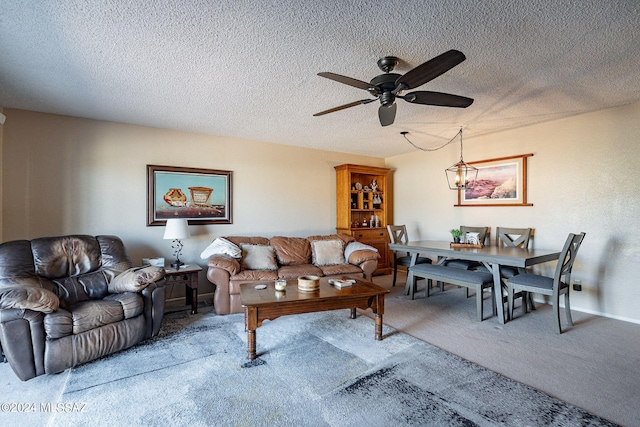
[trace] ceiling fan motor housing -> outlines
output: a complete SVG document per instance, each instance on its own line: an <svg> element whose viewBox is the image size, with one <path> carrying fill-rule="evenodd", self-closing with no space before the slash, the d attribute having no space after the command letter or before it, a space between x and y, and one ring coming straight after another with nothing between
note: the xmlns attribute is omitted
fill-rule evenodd
<svg viewBox="0 0 640 427"><path fill-rule="evenodd" d="M370 84L376 87L379 90L373 89L369 89L373 96L380 96L380 101L382 105L386 106L392 104L395 100L395 94L391 92L396 88L395 81L402 75L394 73L387 73L375 77L371 80Z"/></svg>
<svg viewBox="0 0 640 427"><path fill-rule="evenodd" d="M382 106L388 106L394 103L396 96L390 91L384 91L380 96L380 102Z"/></svg>

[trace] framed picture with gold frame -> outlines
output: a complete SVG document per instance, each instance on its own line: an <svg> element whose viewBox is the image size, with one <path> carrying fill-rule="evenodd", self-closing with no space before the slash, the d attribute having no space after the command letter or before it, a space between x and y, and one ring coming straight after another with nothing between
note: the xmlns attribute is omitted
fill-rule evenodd
<svg viewBox="0 0 640 427"><path fill-rule="evenodd" d="M147 165L147 226L158 226L165 225L167 219L174 218L187 218L190 225L203 224L232 224L232 172L228 171L169 166Z"/></svg>
<svg viewBox="0 0 640 427"><path fill-rule="evenodd" d="M455 206L534 206L527 200L527 159L534 154L521 155L470 162L468 163L478 169L476 180L469 184L467 188L458 190L458 202Z"/></svg>

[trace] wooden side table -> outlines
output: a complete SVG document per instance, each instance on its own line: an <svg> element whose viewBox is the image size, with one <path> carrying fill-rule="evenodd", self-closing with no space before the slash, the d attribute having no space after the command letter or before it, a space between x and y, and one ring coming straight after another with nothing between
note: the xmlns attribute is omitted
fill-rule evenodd
<svg viewBox="0 0 640 427"><path fill-rule="evenodd" d="M185 293L186 303L191 305L191 314L197 314L198 296L198 279L199 273L202 269L198 264L191 264L189 265L181 266L180 268L166 267L165 270L165 279L168 284L185 284Z"/></svg>

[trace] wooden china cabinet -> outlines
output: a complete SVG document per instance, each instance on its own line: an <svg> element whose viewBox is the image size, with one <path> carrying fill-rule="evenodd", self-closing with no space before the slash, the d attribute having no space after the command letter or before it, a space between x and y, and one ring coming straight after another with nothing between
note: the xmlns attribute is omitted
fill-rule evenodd
<svg viewBox="0 0 640 427"><path fill-rule="evenodd" d="M391 199L391 189L387 186L390 169L377 167L349 164L335 166L336 172L336 207L337 211L336 222L337 233L350 234L358 241L377 248L381 257L378 263L378 269L373 273L377 275L387 274L391 272L388 247L389 239L387 228L388 214L388 206Z"/></svg>

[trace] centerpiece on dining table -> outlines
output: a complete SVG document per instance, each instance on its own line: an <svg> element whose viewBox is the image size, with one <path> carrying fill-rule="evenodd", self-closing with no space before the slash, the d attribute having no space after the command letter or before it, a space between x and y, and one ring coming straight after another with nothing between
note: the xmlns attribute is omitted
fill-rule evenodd
<svg viewBox="0 0 640 427"><path fill-rule="evenodd" d="M482 248L483 244L478 241L478 233L474 233L464 232L460 229L451 229L450 232L454 241L450 243L450 248Z"/></svg>

